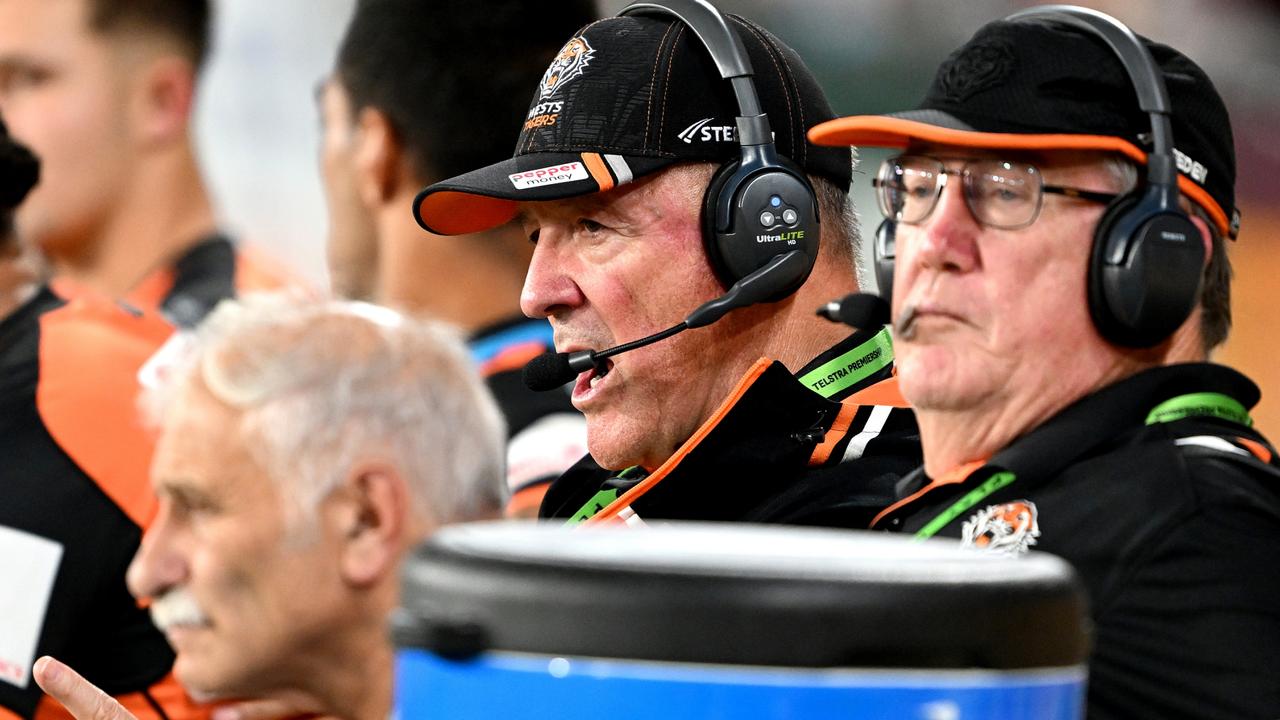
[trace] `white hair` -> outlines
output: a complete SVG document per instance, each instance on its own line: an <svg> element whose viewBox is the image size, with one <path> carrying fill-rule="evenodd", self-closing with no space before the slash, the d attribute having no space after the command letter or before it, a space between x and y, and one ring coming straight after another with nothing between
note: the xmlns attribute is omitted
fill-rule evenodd
<svg viewBox="0 0 1280 720"><path fill-rule="evenodd" d="M301 527L313 527L318 503L339 486L357 461L380 458L393 463L409 483L416 515L440 524L494 516L505 502L505 424L494 400L479 377L455 329L439 322L407 318L387 309L361 302L308 300L286 294L259 294L221 303L186 342L169 367L155 371L142 401L153 423L162 424L189 385L198 381L217 399L240 413L240 429L253 457L275 481Z"/></svg>

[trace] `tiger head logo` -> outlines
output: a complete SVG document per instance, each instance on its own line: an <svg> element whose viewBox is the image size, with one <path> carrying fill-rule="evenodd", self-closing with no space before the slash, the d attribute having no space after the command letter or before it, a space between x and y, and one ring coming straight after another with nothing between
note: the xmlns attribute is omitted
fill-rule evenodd
<svg viewBox="0 0 1280 720"><path fill-rule="evenodd" d="M539 96L542 101L557 93L567 82L581 75L595 53L585 39L579 36L571 39L563 46L542 77Z"/></svg>
<svg viewBox="0 0 1280 720"><path fill-rule="evenodd" d="M1019 555L1025 553L1041 534L1038 524L1038 512L1034 503L1028 500L1021 500L999 505L991 505L975 514L962 525L962 544L994 552L1010 555Z"/></svg>

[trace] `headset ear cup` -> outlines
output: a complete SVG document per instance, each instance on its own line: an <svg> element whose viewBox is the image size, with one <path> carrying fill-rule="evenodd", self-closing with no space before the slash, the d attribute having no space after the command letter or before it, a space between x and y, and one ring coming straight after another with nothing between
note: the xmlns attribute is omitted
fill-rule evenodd
<svg viewBox="0 0 1280 720"><path fill-rule="evenodd" d="M715 219L717 203L725 191L725 187L740 165L740 160L736 159L721 165L713 175L704 193L701 214L702 238L704 248L711 266L722 286L726 290L738 280L730 269L722 251L719 232L716 227Z"/></svg>
<svg viewBox="0 0 1280 720"><path fill-rule="evenodd" d="M1126 238L1113 238L1116 218L1131 210L1138 202L1139 196L1131 193L1117 198L1108 205L1096 226L1087 273L1088 303L1090 314L1096 328L1104 339L1114 343L1124 345L1123 339L1128 336L1127 330L1116 317L1107 299L1105 288L1104 272L1105 260L1116 242L1124 242Z"/></svg>
<svg viewBox="0 0 1280 720"><path fill-rule="evenodd" d="M879 296L888 303L892 303L893 280L896 257L896 222L886 218L878 225L873 241L873 268Z"/></svg>
<svg viewBox="0 0 1280 720"><path fill-rule="evenodd" d="M1198 229L1184 213L1160 210L1151 191L1141 194L1130 194L1115 201L1103 215L1096 229L1087 279L1090 314L1100 334L1114 344L1129 347L1152 347L1165 340L1185 322L1198 298L1205 256L1203 241Z"/></svg>
<svg viewBox="0 0 1280 720"><path fill-rule="evenodd" d="M704 195L702 214L703 240L709 261L726 290L776 257L796 250L801 251L809 262L804 275L789 287L779 287L770 302L782 299L800 287L816 262L821 228L816 195L805 174L787 158L777 157L769 164L744 172L737 160L722 166L712 178ZM728 210L728 221L725 227L718 227L717 213Z"/></svg>

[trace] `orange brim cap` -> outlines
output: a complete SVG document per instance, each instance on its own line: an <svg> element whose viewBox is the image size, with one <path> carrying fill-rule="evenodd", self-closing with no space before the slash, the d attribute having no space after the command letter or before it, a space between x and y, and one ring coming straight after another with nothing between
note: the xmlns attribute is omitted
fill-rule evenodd
<svg viewBox="0 0 1280 720"><path fill-rule="evenodd" d="M673 163L674 159L614 155L591 152L532 153L515 157L432 185L422 190L414 200L413 211L418 224L429 232L441 235L461 235L485 231L507 223L515 217L519 202L556 200L602 192L625 184Z"/></svg>
<svg viewBox="0 0 1280 720"><path fill-rule="evenodd" d="M809 140L817 145L879 147L905 149L915 142L998 150L1089 150L1119 153L1144 166L1147 161L1147 153L1126 139L1114 136L1060 133L1003 133L978 131L948 113L930 109L925 109L886 115L849 116L815 125L808 133ZM1207 191L1184 175L1178 177L1179 190L1206 210L1224 237L1230 236L1231 224L1226 213Z"/></svg>

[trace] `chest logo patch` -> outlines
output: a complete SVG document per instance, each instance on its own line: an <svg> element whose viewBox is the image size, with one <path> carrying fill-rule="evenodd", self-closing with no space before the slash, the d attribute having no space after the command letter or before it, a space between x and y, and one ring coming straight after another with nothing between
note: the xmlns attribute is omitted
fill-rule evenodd
<svg viewBox="0 0 1280 720"><path fill-rule="evenodd" d="M1034 503L1028 500L1019 500L1014 502L989 506L975 513L962 525L962 545L1008 555L1019 555L1025 553L1041 534L1038 524L1038 512Z"/></svg>

